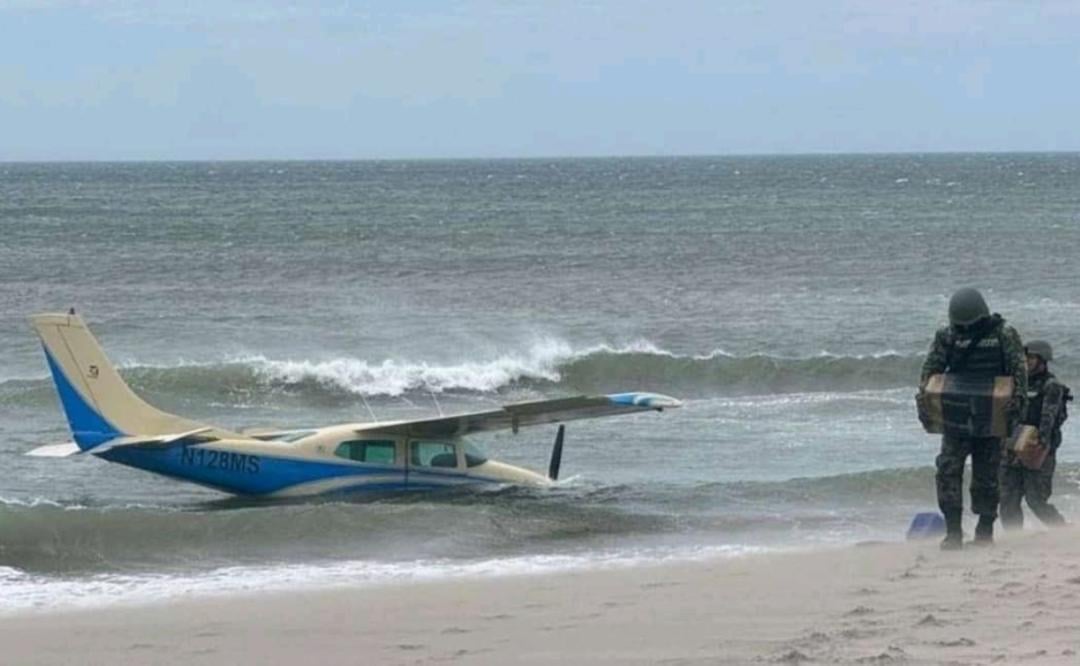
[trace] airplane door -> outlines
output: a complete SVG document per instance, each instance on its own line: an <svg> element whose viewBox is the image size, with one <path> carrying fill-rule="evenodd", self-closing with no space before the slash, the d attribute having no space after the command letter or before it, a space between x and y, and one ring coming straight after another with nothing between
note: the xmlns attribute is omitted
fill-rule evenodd
<svg viewBox="0 0 1080 666"><path fill-rule="evenodd" d="M441 487L457 485L468 481L464 469L458 443L451 440L415 439L408 441L407 472L407 485L411 487Z"/></svg>

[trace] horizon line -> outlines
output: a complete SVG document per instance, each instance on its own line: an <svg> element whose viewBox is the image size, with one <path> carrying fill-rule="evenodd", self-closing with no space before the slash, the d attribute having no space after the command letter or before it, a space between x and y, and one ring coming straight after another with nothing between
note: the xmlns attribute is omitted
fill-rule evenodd
<svg viewBox="0 0 1080 666"><path fill-rule="evenodd" d="M483 156L369 157L235 157L175 158L104 158L16 159L12 160L0 159L0 165L37 164L202 163L255 163L266 162L289 163L314 162L382 162L471 161L588 160L623 159L669 159L755 157L834 157L857 156L891 156L1000 155L1057 155L1080 154L1080 150L991 150L910 150L888 151L826 151L770 152L694 153L673 154L657 153L573 155L542 155L520 156L505 155Z"/></svg>

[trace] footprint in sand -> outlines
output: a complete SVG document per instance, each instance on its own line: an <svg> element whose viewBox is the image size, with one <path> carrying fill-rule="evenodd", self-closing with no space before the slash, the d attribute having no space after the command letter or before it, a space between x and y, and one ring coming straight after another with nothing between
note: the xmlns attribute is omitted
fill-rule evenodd
<svg viewBox="0 0 1080 666"><path fill-rule="evenodd" d="M927 614L914 625L920 627L941 627L946 626L947 623L937 618L932 614Z"/></svg>
<svg viewBox="0 0 1080 666"><path fill-rule="evenodd" d="M938 641L932 644L942 647L973 647L976 643L972 640L964 637L958 638L960 639Z"/></svg>
<svg viewBox="0 0 1080 666"><path fill-rule="evenodd" d="M842 630L838 634L840 637L848 640L859 640L876 636L882 633L878 630L870 630L864 629L850 628Z"/></svg>
<svg viewBox="0 0 1080 666"><path fill-rule="evenodd" d="M886 664L890 663L903 662L907 660L907 655L905 651L898 647L894 646L889 646L886 651L876 655L857 658L854 662L864 664Z"/></svg>
<svg viewBox="0 0 1080 666"><path fill-rule="evenodd" d="M772 661L776 663L797 664L805 662L812 661L812 658L804 653L794 649L772 659Z"/></svg>
<svg viewBox="0 0 1080 666"><path fill-rule="evenodd" d="M497 614L493 615L483 616L483 619L488 620L503 620L512 619L514 616L510 614L501 613L503 614Z"/></svg>
<svg viewBox="0 0 1080 666"><path fill-rule="evenodd" d="M864 616L869 615L874 613L873 609L866 606L860 605L845 614L845 617L853 617Z"/></svg>
<svg viewBox="0 0 1080 666"><path fill-rule="evenodd" d="M467 656L481 652L488 651L486 650L471 651L466 649L459 649L449 656L449 660L453 661L454 660Z"/></svg>

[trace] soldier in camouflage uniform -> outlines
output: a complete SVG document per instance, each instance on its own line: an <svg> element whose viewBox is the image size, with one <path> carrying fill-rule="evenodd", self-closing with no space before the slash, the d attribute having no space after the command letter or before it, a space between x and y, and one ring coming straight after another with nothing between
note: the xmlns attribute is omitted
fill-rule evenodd
<svg viewBox="0 0 1080 666"><path fill-rule="evenodd" d="M1001 523L1006 529L1023 528L1021 501L1025 496L1033 513L1047 526L1056 526L1065 524L1064 518L1048 500L1052 493L1052 480L1056 463L1056 451L1061 443L1061 426L1067 416L1065 403L1071 398L1068 387L1060 383L1047 367L1053 356L1052 347L1046 341L1031 341L1026 348L1029 377L1028 394L1028 407L1022 423L1038 427L1040 444L1050 448L1041 468L1034 470L1023 466L1012 451L1006 451L1001 468Z"/></svg>
<svg viewBox="0 0 1080 666"><path fill-rule="evenodd" d="M924 390L928 379L933 374L953 372L976 376L1013 376L1015 393L1009 403L1010 430L1024 412L1027 393L1027 373L1022 343L1016 331L998 314L992 315L981 294L976 289L961 289L951 297L949 307L950 325L937 331L921 372L920 391ZM975 533L975 544L991 545L999 500L998 482L1003 440L996 437L964 437L945 434L936 461L936 482L938 503L946 521L946 536L941 545L945 550L962 549L963 474L966 458L971 454L973 471L970 489L972 509L979 517Z"/></svg>

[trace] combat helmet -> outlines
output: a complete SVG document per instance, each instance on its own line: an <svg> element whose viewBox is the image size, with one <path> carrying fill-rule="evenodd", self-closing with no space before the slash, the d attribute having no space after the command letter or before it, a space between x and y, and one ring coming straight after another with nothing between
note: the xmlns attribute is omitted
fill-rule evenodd
<svg viewBox="0 0 1080 666"><path fill-rule="evenodd" d="M949 321L954 326L969 326L990 315L988 306L979 291L973 288L963 288L956 291L952 296L949 303Z"/></svg>
<svg viewBox="0 0 1080 666"><path fill-rule="evenodd" d="M1053 353L1052 346L1047 342L1043 340L1033 340L1026 344L1025 351L1027 354L1034 355L1041 357L1043 361L1047 363L1053 360Z"/></svg>

